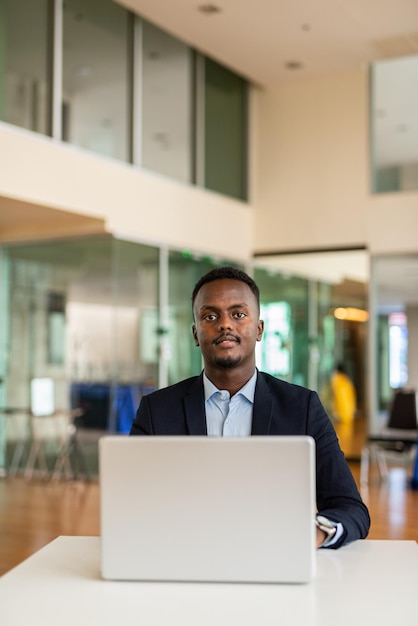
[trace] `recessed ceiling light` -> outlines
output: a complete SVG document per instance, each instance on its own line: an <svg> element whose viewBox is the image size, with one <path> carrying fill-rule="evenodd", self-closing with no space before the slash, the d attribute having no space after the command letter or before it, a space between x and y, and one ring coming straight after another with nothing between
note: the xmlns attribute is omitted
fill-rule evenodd
<svg viewBox="0 0 418 626"><path fill-rule="evenodd" d="M285 68L289 70L298 70L303 68L303 64L301 62L297 61L289 61L285 63Z"/></svg>
<svg viewBox="0 0 418 626"><path fill-rule="evenodd" d="M199 5L198 10L203 13L207 15L213 15L221 12L223 10L217 5L209 3L205 4Z"/></svg>

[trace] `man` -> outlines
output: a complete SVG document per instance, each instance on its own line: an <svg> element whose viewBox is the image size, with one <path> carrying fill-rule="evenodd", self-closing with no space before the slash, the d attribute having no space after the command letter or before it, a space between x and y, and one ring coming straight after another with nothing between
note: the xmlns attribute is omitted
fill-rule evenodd
<svg viewBox="0 0 418 626"><path fill-rule="evenodd" d="M201 278L195 286L192 297L194 324L192 330L195 343L203 353L204 369L200 376L193 377L143 397L131 429L130 435L207 435L212 436L311 435L316 443L317 546L337 548L344 544L367 536L370 524L368 510L362 501L354 480L341 450L333 427L316 393L307 389L280 380L257 370L255 364L255 345L262 339L263 323L260 319L259 290L253 279L243 272L231 267L221 267L213 270Z"/></svg>

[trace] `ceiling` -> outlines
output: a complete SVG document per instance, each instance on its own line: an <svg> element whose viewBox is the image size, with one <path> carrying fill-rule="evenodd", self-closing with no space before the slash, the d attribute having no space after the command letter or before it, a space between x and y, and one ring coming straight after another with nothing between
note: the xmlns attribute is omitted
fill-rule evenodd
<svg viewBox="0 0 418 626"><path fill-rule="evenodd" d="M273 273L277 272L290 276L300 276L315 281L324 282L332 285L344 304L344 296L365 301L367 297L365 287L370 282L371 262L368 251L362 250L347 250L345 251L313 252L308 253L261 256L256 258L256 265L264 268ZM418 306L418 254L401 254L397 255L374 256L372 262L372 271L375 288L374 293L378 310L384 313L403 311L406 306Z"/></svg>
<svg viewBox="0 0 418 626"><path fill-rule="evenodd" d="M418 0L157 0L117 0L120 4L132 10L196 49L222 63L261 87L274 87L285 82L318 78L328 75L367 69L371 63L380 60L392 60L376 67L373 79L374 85L373 120L374 126L374 161L377 168L390 168L400 164L418 169L418 128L416 112L418 107L418 58L414 57L418 52Z"/></svg>
<svg viewBox="0 0 418 626"><path fill-rule="evenodd" d="M0 196L0 244L7 243L29 242L35 240L46 240L50 238L59 238L71 236L81 236L95 234L101 234L106 232L104 220L55 209L6 197Z"/></svg>
<svg viewBox="0 0 418 626"><path fill-rule="evenodd" d="M210 0L117 0L121 4L174 35L201 52L213 57L256 84L270 86L289 80L318 77L327 74L345 72L367 67L369 63L378 59L418 54L418 0ZM299 69L289 69L289 64L301 64Z"/></svg>
<svg viewBox="0 0 418 626"><path fill-rule="evenodd" d="M303 276L311 280L335 284L348 280L355 281L361 283L367 283L369 279L369 260L368 253L364 250L352 250L348 251L318 252L264 256L256 257L256 264L261 266L273 272L278 271L282 273L297 276Z"/></svg>

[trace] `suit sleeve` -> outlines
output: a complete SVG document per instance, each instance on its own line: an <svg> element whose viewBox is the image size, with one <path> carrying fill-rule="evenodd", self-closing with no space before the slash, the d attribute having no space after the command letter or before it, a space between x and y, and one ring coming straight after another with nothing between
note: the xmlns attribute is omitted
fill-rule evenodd
<svg viewBox="0 0 418 626"><path fill-rule="evenodd" d="M342 545L367 536L370 525L370 518L367 508L363 502L351 472L339 444L334 428L327 415L316 393L312 391L309 399L308 422L308 434L314 437L316 444L316 492L318 512L334 521L342 523L344 530L343 534L336 543L329 547L336 549Z"/></svg>
<svg viewBox="0 0 418 626"><path fill-rule="evenodd" d="M147 396L143 396L140 402L135 418L132 423L131 429L129 435L155 435L153 428L150 409L149 402Z"/></svg>

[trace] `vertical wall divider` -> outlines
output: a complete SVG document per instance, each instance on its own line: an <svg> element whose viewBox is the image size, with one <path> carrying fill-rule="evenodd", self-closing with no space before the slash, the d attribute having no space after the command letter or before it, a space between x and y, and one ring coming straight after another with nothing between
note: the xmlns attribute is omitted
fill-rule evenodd
<svg viewBox="0 0 418 626"><path fill-rule="evenodd" d="M169 300L168 295L169 283L169 252L167 247L161 247L159 255L159 327L157 331L159 339L159 349L158 378L158 386L160 389L168 385L168 371L169 343L170 339L168 335L169 317Z"/></svg>
<svg viewBox="0 0 418 626"><path fill-rule="evenodd" d="M63 79L63 0L54 0L53 5L53 44L52 67L52 137L57 140L62 141L62 101Z"/></svg>

